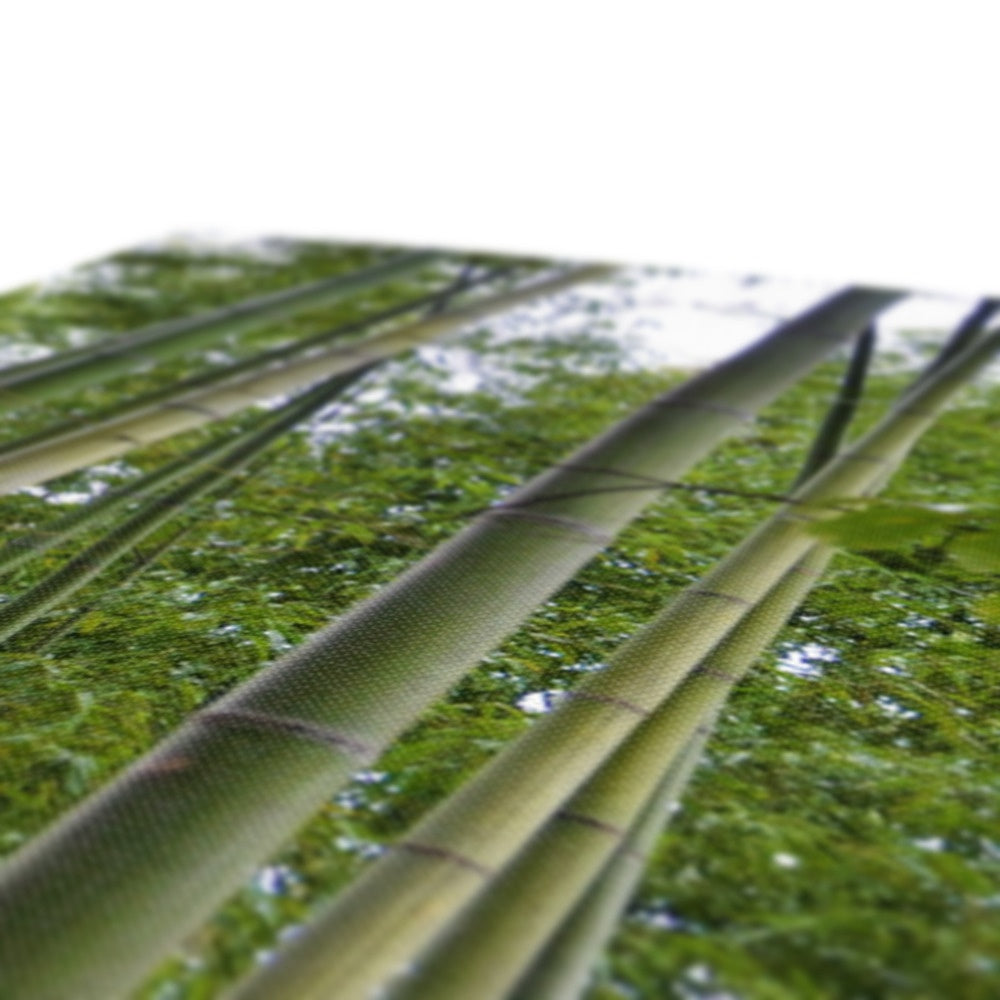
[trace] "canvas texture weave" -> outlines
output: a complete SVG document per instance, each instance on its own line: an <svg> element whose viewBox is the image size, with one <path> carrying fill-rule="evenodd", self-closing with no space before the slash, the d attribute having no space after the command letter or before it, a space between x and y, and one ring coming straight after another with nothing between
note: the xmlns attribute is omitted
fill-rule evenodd
<svg viewBox="0 0 1000 1000"><path fill-rule="evenodd" d="M1000 856L995 665L1000 636L996 349L1000 303L650 266L624 266L286 238L227 245L177 240L126 250L56 279L0 296L0 385L8 414L0 441L0 594L0 997L21 1000L331 998L589 998L995 997L1000 989Z"/></svg>

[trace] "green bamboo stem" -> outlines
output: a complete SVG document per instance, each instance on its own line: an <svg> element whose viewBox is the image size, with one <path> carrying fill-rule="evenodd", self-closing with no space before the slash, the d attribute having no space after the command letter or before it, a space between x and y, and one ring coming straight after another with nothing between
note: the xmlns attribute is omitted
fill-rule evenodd
<svg viewBox="0 0 1000 1000"><path fill-rule="evenodd" d="M371 763L398 734L594 554L645 505L663 480L678 478L718 441L899 296L860 289L840 293L729 360L654 401L550 471L536 478L385 588L192 719L168 740L10 860L0 877L6 907L0 915L0 989L13 999L102 998L123 993L184 935L193 930L355 770ZM93 920L94 912L114 913L115 920Z"/></svg>
<svg viewBox="0 0 1000 1000"><path fill-rule="evenodd" d="M853 419L862 393L876 339L875 325L868 325L857 341L834 402L826 414L799 473L793 485L793 489L804 483L830 460L838 451L847 428Z"/></svg>
<svg viewBox="0 0 1000 1000"><path fill-rule="evenodd" d="M354 334L378 332L381 324L434 305L455 295L454 284L411 298L353 320L332 327L229 364L223 369L213 369L146 393L138 398L126 399L94 415L90 420L90 427L105 426L117 419L145 411L189 392L208 389L240 376L245 376L287 363L291 358L329 347L334 342L345 341ZM36 448L80 429L79 419L63 422L11 441L0 443L0 465L9 452ZM494 269L472 279L467 288L491 282L501 273Z"/></svg>
<svg viewBox="0 0 1000 1000"><path fill-rule="evenodd" d="M169 484L198 466L211 462L217 454L233 444L232 436L227 436L208 442L199 448L116 489L108 491L47 525L13 539L0 549L0 572L8 572L65 541L99 521L108 517L123 506ZM457 281L439 291L410 300L362 320L343 325L319 335L324 341L335 334L342 335L426 306L443 309L454 296L496 276L495 272L469 280ZM309 346L320 338L313 337L292 346L296 349ZM372 366L351 372L353 378L358 378L370 371ZM269 352L269 358L287 356L287 351L283 349L277 352ZM251 359L246 369L253 368L260 359ZM198 379L198 385L204 384L204 379ZM251 427L245 434L255 433Z"/></svg>
<svg viewBox="0 0 1000 1000"><path fill-rule="evenodd" d="M668 708L680 692L676 693L621 747L561 813L557 813L502 872L497 887L486 888L418 962L418 971L389 992L388 1000L425 996L445 997L470 990L481 996L515 994L525 1000L579 997L593 965L641 877L647 857L699 758L726 693L722 690L718 706L696 719ZM780 627L824 570L829 557L815 547L740 623L699 667L706 674L736 683L774 637ZM795 484L805 481L837 453L856 410L870 363L876 333L870 325L856 341L839 390L816 434ZM682 734L689 725L696 725L693 735L671 760L670 748L654 744L654 755L662 750L669 768L638 817L612 808L601 814L600 781L626 784L639 780L639 803L643 786L655 780L655 756L650 773L634 774L628 771L629 747L640 740L663 739L675 725ZM596 797L598 810L589 812L592 856L578 854L575 842L588 796ZM613 850L608 839L618 830L627 831ZM565 858L573 858L571 878L565 878Z"/></svg>
<svg viewBox="0 0 1000 1000"><path fill-rule="evenodd" d="M502 868L560 806L676 687L700 661L816 542L808 525L835 514L837 498L864 495L883 480L887 469L895 468L954 392L985 364L1000 344L1000 331L977 343L901 400L877 426L798 489L793 501L768 520L697 584L686 589L656 618L619 649L605 670L588 676L560 706L495 756L481 772L415 827L402 848L385 855L315 919L263 973L270 988L287 1000L314 995L303 971L337 984L338 997L363 997L410 960L473 898L485 881ZM545 774L528 783L523 776L537 774L540 760L545 760Z"/></svg>
<svg viewBox="0 0 1000 1000"><path fill-rule="evenodd" d="M327 307L356 292L400 277L433 263L440 256L432 251L401 254L371 267L301 286L250 299L194 316L159 323L91 345L63 352L37 362L0 372L0 398L15 406L33 405L129 373L139 367L203 349L236 334L287 318L306 310Z"/></svg>
<svg viewBox="0 0 1000 1000"><path fill-rule="evenodd" d="M617 927L630 899L634 896L661 832L668 822L698 764L714 725L714 717L706 720L669 770L655 796L596 880L510 993L510 1000L579 1000L587 987L596 960Z"/></svg>
<svg viewBox="0 0 1000 1000"><path fill-rule="evenodd" d="M714 726L718 713L704 719L695 736L672 765L652 800L590 888L532 963L511 994L512 1000L573 1000L583 995L595 961L615 929L642 876L645 863L695 767ZM794 485L800 485L831 459L841 447L860 400L873 352L875 331L872 324L856 342L838 392L815 437ZM811 549L800 565L820 576L824 568L819 549ZM765 600L771 603L780 600L773 590Z"/></svg>
<svg viewBox="0 0 1000 1000"><path fill-rule="evenodd" d="M226 434L122 486L94 498L44 527L14 538L0 550L0 571L8 572L106 519L126 505L149 495L204 465L212 463L216 457L232 447L235 439L233 434ZM256 425L238 433L237 437L247 437L257 433Z"/></svg>
<svg viewBox="0 0 1000 1000"><path fill-rule="evenodd" d="M951 336L920 377L924 378L935 372L977 340L984 331L988 323L1000 309L1000 299L988 297L981 300L958 325Z"/></svg>
<svg viewBox="0 0 1000 1000"><path fill-rule="evenodd" d="M141 552L137 548L133 549L134 560L122 576L115 581L110 589L118 593L126 590L129 584L186 536L198 525L197 519L191 519L149 551ZM78 609L29 647L29 651L35 654L42 654L67 635L73 632L81 620L100 605L110 592L106 589L88 604ZM211 492L217 501L235 492L244 480L255 473L261 460L258 456L238 477L227 475L219 487Z"/></svg>
<svg viewBox="0 0 1000 1000"><path fill-rule="evenodd" d="M742 679L822 573L831 552L817 545L739 623L688 677L542 828L459 916L426 954L417 959L418 970L388 992L386 1000L414 1000L428 996L440 1000L460 1000L473 995L479 1000L500 1000L510 992L628 838L628 832L653 800L666 768L679 760L706 722L718 712L734 685ZM292 989L283 978L262 973L259 984L235 994L241 1000L270 996L318 998L329 994L331 980L296 956ZM337 996L352 997L340 979Z"/></svg>
<svg viewBox="0 0 1000 1000"><path fill-rule="evenodd" d="M331 378L269 415L260 427L238 435L222 447L214 450L212 465L164 495L150 497L134 513L99 540L15 599L0 605L0 642L6 641L43 616L46 612L87 583L120 557L131 551L138 542L192 504L196 500L220 486L278 438L342 392L363 373L359 371Z"/></svg>
<svg viewBox="0 0 1000 1000"><path fill-rule="evenodd" d="M41 528L12 539L0 551L0 572L8 572L62 543L130 503L190 472L194 467L211 461L217 452L230 446L232 440L227 437L206 443L200 448L119 488L107 492ZM343 325L291 345L293 353L422 308L442 309L458 294L495 277L496 271L469 280L463 271L463 279L431 294L418 297L381 311L362 320ZM289 356L289 349L283 348L228 368L225 376L232 377L235 368L248 371L274 360L280 360ZM158 398L168 398L184 387L196 388L218 380L200 377L164 393L156 394ZM43 438L51 440L51 434L32 438L34 444Z"/></svg>
<svg viewBox="0 0 1000 1000"><path fill-rule="evenodd" d="M707 719L699 728L699 735L684 750L671 767L653 799L596 880L510 993L511 1000L579 1000L588 986L595 960L617 927L630 898L634 895L657 839L696 764L712 727L712 721ZM870 360L874 328L870 328L858 342L835 403L829 411L796 484L804 482L837 452L859 398ZM979 307L960 325L922 377L940 367L978 337L993 310ZM817 577L822 574L824 560L820 546L806 555L806 569Z"/></svg>
<svg viewBox="0 0 1000 1000"><path fill-rule="evenodd" d="M261 431L256 423L249 428L213 441L119 489L108 492L58 520L46 530L33 532L13 540L0 551L0 570L10 570L75 535L95 522L108 517L127 503L143 497L207 464L211 464L246 441L251 453L267 444L271 438L266 434L263 445L257 445ZM434 295L431 307L437 312L446 307L449 299L469 287L468 273L463 272L462 276L442 292ZM339 394L371 370L373 365L340 376L331 392ZM53 598L49 606L77 588L77 584L56 594L58 589L47 580L38 586L42 593ZM83 565L92 564L95 573L117 556L100 556L92 553L80 557ZM175 506L162 501L153 504L169 516L168 508ZM213 465L216 470L228 475L226 465ZM34 620L35 616L24 618L18 630ZM115 551L122 555L127 548L116 546ZM3 634L0 625L0 641L11 636ZM0 623L3 619L4 607L0 605ZM272 424L272 420L265 415L264 424ZM321 392L320 405L328 398ZM312 410L306 402L305 416ZM285 421L279 420L280 427L285 427ZM108 552L106 544L101 552Z"/></svg>
<svg viewBox="0 0 1000 1000"><path fill-rule="evenodd" d="M173 547L193 529L196 522L192 521L178 529L148 552L138 553L136 560L121 577L114 581L113 592L121 592L166 552ZM73 632L81 621L101 604L109 592L105 591L88 604L77 609L34 644L29 647L29 651L37 655L45 652L62 639ZM229 483L235 486L237 481L230 478ZM215 496L224 493L224 487Z"/></svg>
<svg viewBox="0 0 1000 1000"><path fill-rule="evenodd" d="M171 396L167 401L131 409L96 426L81 426L58 436L6 451L0 457L0 493L35 484L213 421L224 418L266 398L299 390L324 378L344 373L439 339L470 324L519 305L607 275L608 268L586 267L518 289L500 293L455 311L425 319L346 346L335 345L311 356L291 358L260 371L256 366L250 371Z"/></svg>

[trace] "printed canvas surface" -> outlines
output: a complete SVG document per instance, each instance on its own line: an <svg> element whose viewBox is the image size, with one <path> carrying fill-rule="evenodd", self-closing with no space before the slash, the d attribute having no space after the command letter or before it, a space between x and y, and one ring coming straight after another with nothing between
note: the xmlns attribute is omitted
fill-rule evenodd
<svg viewBox="0 0 1000 1000"><path fill-rule="evenodd" d="M986 998L1000 995L1000 854L995 663L1000 642L1000 541L996 301L695 271L285 239L233 245L177 240L135 248L0 298L0 378L6 417L0 441L0 851L0 998L7 1000L238 1000L652 998Z"/></svg>

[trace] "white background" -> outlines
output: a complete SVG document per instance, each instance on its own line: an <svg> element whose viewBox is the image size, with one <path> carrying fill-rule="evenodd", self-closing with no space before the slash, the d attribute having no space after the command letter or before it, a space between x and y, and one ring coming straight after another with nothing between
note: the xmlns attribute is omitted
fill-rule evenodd
<svg viewBox="0 0 1000 1000"><path fill-rule="evenodd" d="M0 78L0 289L136 242L186 231L222 235L308 235L496 249L907 286L961 294L1000 293L997 127L998 52L989 3L914 3L640 2L343 2L30 2L4 9Z"/></svg>

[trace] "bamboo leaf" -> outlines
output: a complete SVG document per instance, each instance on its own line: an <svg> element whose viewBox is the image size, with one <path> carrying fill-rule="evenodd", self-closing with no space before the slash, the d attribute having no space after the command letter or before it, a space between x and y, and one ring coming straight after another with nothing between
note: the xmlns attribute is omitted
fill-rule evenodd
<svg viewBox="0 0 1000 1000"><path fill-rule="evenodd" d="M960 534L947 544L947 550L964 569L976 573L988 573L1000 571L1000 525L995 522L992 530L971 531Z"/></svg>
<svg viewBox="0 0 1000 1000"><path fill-rule="evenodd" d="M847 512L833 519L817 523L812 529L816 536L844 548L878 550L909 548L916 544L932 543L940 540L956 522L955 514L914 504L884 503L865 503L861 509Z"/></svg>
<svg viewBox="0 0 1000 1000"><path fill-rule="evenodd" d="M983 620L992 624L1000 624L1000 595L996 594L992 594L982 598L975 602L972 609L974 614Z"/></svg>

